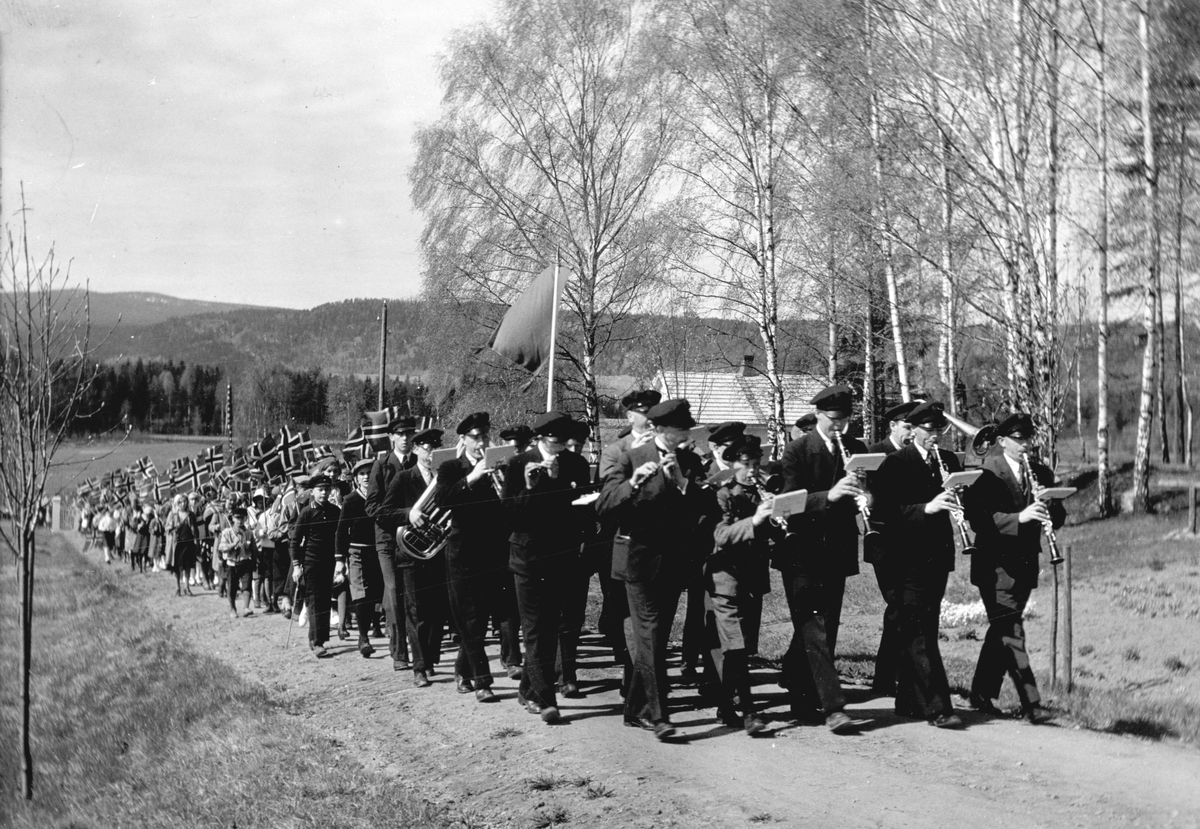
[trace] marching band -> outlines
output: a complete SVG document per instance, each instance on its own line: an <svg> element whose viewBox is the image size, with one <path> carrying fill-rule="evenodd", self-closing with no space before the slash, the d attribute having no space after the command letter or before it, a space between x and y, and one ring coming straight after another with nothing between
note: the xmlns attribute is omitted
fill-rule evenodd
<svg viewBox="0 0 1200 829"><path fill-rule="evenodd" d="M455 688L483 703L498 701L485 642L490 626L499 632L501 669L519 683L517 702L549 725L564 720L559 698L578 698L578 648L592 573L604 598L598 625L623 673L624 723L670 741L678 731L670 716L669 640L681 597L686 601L681 677L704 671L700 686L722 723L752 736L768 730L750 680L771 568L776 568L793 625L781 672L792 718L844 735L862 725L849 715L835 660L846 580L858 574L860 557L872 565L886 607L872 690L895 699L895 713L943 728L961 728L939 649L939 614L950 574L964 553L989 620L967 702L974 710L995 716L1005 673L1012 677L1024 718L1039 724L1052 716L1041 700L1025 643L1023 613L1038 579L1043 546L1055 555L1066 493L1030 452L1036 429L1031 415L1017 412L985 433L966 427L982 460L972 471L940 443L950 429L965 427L934 401L903 404L887 411L888 437L869 448L849 433L855 395L849 387L834 384L810 400L814 412L798 421L773 476L764 467L762 441L737 421L708 427L708 458L694 451L691 403L644 389L624 396L630 427L591 465L580 451L591 437L585 424L554 410L499 433L508 446L492 447L490 414L471 413L457 425L458 452L437 462L443 431L394 412L371 413L344 451L352 465L345 469L332 452L316 452L306 474L257 481L225 474L221 493L199 484L157 507L160 496L112 478L80 487L77 506L90 531L103 533L106 562L128 551L131 567L173 571L179 596L218 580L234 618L265 608L307 628L310 650L327 659L331 610L337 594L340 639L354 615L361 657L374 656L370 638L382 618L394 671L411 671L415 688L431 687L447 631L455 636Z"/></svg>

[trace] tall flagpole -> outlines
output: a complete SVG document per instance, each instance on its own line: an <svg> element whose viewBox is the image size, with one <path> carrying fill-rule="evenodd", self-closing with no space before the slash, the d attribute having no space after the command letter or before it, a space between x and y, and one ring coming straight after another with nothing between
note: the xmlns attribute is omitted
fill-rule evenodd
<svg viewBox="0 0 1200 829"><path fill-rule="evenodd" d="M551 324L551 338L548 369L547 401L546 410L550 411L554 409L554 375L558 312L560 267L559 256L556 251L556 259L554 271Z"/></svg>

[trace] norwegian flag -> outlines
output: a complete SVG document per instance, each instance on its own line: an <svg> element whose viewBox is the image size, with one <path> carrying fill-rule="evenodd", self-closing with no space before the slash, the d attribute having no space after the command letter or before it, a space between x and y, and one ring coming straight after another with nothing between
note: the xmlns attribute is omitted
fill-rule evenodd
<svg viewBox="0 0 1200 829"><path fill-rule="evenodd" d="M314 463L318 462L326 458L335 458L338 456L329 444L324 444L319 446L314 447L310 452L306 453L310 460Z"/></svg>
<svg viewBox="0 0 1200 829"><path fill-rule="evenodd" d="M145 456L136 462L136 466L139 474L143 477L152 478L157 476L157 471L153 462L149 456Z"/></svg>
<svg viewBox="0 0 1200 829"><path fill-rule="evenodd" d="M169 478L174 478L182 472L186 471L189 462L187 458L178 458L170 463L166 473Z"/></svg>
<svg viewBox="0 0 1200 829"><path fill-rule="evenodd" d="M398 414L395 407L389 407L382 410L364 413L363 432L373 452L389 451L390 443L388 436L388 425Z"/></svg>
<svg viewBox="0 0 1200 829"><path fill-rule="evenodd" d="M210 474L215 474L216 471L224 466L224 452L223 445L219 444L206 449L201 458L209 470Z"/></svg>
<svg viewBox="0 0 1200 829"><path fill-rule="evenodd" d="M261 467L265 465L269 458L277 454L278 448L275 438L271 435L266 435L257 442L249 447L249 457L252 464Z"/></svg>
<svg viewBox="0 0 1200 829"><path fill-rule="evenodd" d="M361 426L353 429L348 436L342 450L344 456L352 454L356 454L360 459L369 457L372 452L369 442Z"/></svg>
<svg viewBox="0 0 1200 829"><path fill-rule="evenodd" d="M280 429L278 437L278 453L285 469L291 469L302 462L302 456L298 453L294 453L294 438L296 437L287 425L283 425Z"/></svg>
<svg viewBox="0 0 1200 829"><path fill-rule="evenodd" d="M82 497L88 496L96 492L100 487L100 483L98 478L90 478L81 482L77 488L77 494Z"/></svg>
<svg viewBox="0 0 1200 829"><path fill-rule="evenodd" d="M264 473L270 481L274 482L278 479L284 479L291 468L285 465L283 455L277 451L272 453L262 462L261 467Z"/></svg>
<svg viewBox="0 0 1200 829"><path fill-rule="evenodd" d="M292 433L289 439L289 449L293 459L298 459L299 465L303 464L309 454L313 451L314 446L306 429L298 433Z"/></svg>
<svg viewBox="0 0 1200 829"><path fill-rule="evenodd" d="M205 464L193 460L188 462L187 468L181 471L173 481L173 485L177 489L188 488L192 490L197 490L210 480L210 474Z"/></svg>
<svg viewBox="0 0 1200 829"><path fill-rule="evenodd" d="M248 475L251 467L245 451L239 448L233 450L232 456L226 469L230 477L244 477Z"/></svg>
<svg viewBox="0 0 1200 829"><path fill-rule="evenodd" d="M158 478L153 481L153 492L155 500L161 502L173 494L174 487L171 481L163 478Z"/></svg>

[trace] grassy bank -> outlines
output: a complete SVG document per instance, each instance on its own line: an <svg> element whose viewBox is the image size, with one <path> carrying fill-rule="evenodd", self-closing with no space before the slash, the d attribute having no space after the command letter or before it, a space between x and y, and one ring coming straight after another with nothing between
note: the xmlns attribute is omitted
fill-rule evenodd
<svg viewBox="0 0 1200 829"><path fill-rule="evenodd" d="M243 681L230 667L185 645L169 624L142 613L137 597L117 583L112 573L92 567L61 535L40 536L34 643L33 751L36 770L34 801L26 803L16 796L18 659L13 567L7 555L0 566L0 603L4 608L0 634L0 825L22 827L174 826L179 827L445 827L455 819L401 787L365 770L333 742L297 723L260 688Z"/></svg>

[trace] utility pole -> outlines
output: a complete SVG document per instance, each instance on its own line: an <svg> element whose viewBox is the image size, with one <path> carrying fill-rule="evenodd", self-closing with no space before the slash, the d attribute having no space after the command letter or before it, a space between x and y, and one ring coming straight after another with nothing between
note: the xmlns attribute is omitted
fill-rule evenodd
<svg viewBox="0 0 1200 829"><path fill-rule="evenodd" d="M387 302L384 300L381 318L380 343L380 355L378 389L378 409L383 410L385 403L385 387L386 365L387 337Z"/></svg>

